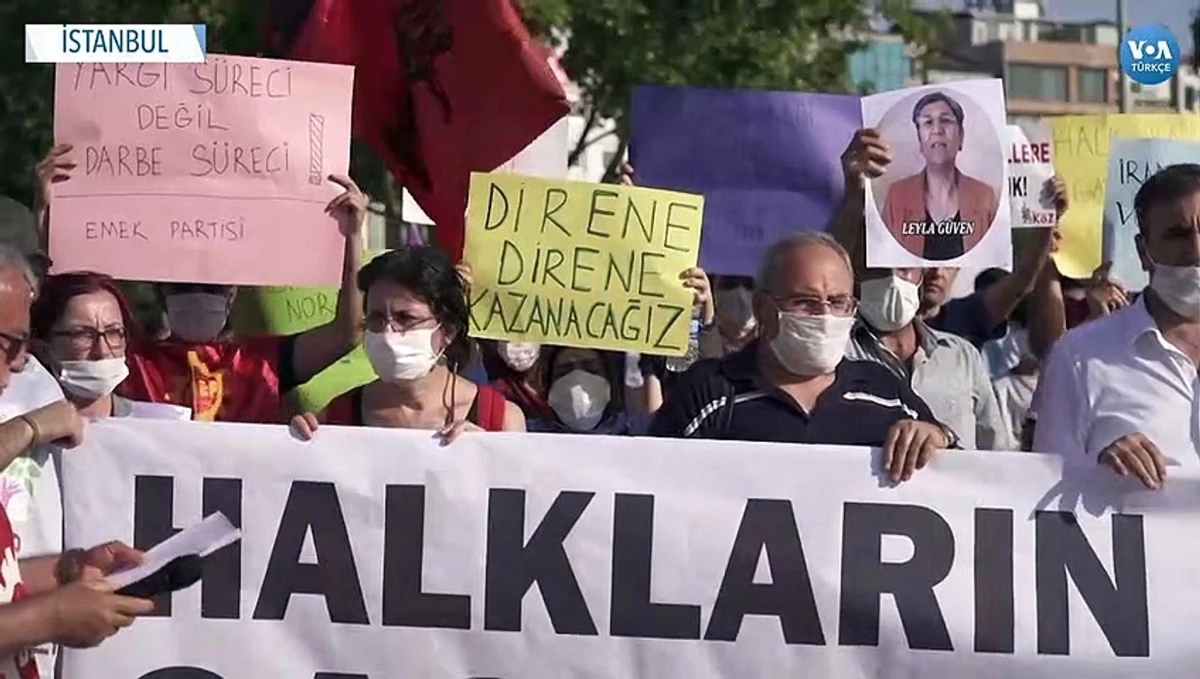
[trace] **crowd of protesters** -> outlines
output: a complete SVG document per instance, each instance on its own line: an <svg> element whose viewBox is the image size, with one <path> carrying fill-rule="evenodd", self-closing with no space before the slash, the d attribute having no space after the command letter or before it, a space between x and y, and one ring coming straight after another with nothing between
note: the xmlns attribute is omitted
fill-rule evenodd
<svg viewBox="0 0 1200 679"><path fill-rule="evenodd" d="M470 262L455 262L435 247L404 247L363 263L360 227L367 199L348 177L330 177L344 191L328 205L345 237L343 276L334 321L295 336L244 337L230 321L236 288L201 284L159 284L166 329L152 333L138 324L117 282L94 271L46 274L46 256L0 243L0 415L0 468L23 456L42 456L50 445L71 449L86 437L87 420L115 417L249 422L289 426L299 440L312 439L325 424L431 430L446 443L495 431L690 438L882 447L884 472L902 483L939 455L958 449L1055 453L1075 464L1103 464L1154 489L1165 483L1168 466L1200 464L1200 165L1167 166L1145 182L1136 196L1136 247L1151 282L1145 290L1126 290L1101 266L1089 280L1065 279L1056 269L1057 228L1042 229L1016 254L1013 272L985 271L965 298L949 298L958 269L871 269L864 265L864 182L884 173L892 156L886 140L875 130L860 130L842 156L847 192L830 225L808 224L767 249L754 279L689 269L678 276L696 298L691 349L682 359L521 342L475 341L468 337ZM27 558L36 536L20 534L0 511L0 676L33 677L40 644L87 646L98 643L150 610L150 602L113 593L103 577L142 558L120 542L58 554L53 545ZM284 394L332 365L361 343L377 379L337 397L319 413L286 412ZM75 161L71 147L58 147L37 168L39 192L35 213L43 238L57 183L69 180ZM1062 181L1048 183L1060 218L1070 208ZM19 413L5 407L15 399L31 405L32 393L52 394Z"/></svg>

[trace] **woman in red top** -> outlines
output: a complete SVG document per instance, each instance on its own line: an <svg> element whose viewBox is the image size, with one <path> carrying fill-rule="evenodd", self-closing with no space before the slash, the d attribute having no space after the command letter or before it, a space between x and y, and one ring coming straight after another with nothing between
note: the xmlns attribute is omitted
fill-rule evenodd
<svg viewBox="0 0 1200 679"><path fill-rule="evenodd" d="M236 286L183 283L163 283L158 290L166 310L169 335L165 338L131 343L126 352L130 373L118 392L127 399L190 407L195 420L276 423L286 421L280 396L304 383L349 352L360 341L362 300L353 283L362 262L363 245L360 227L366 213L367 198L349 177L332 176L327 179L344 190L326 206L326 212L335 217L345 238L342 282L334 321L292 336L233 338L229 322ZM55 147L36 168L38 196L36 206L44 248L46 244L48 215L53 184L68 180L75 165L70 144Z"/></svg>
<svg viewBox="0 0 1200 679"><path fill-rule="evenodd" d="M329 404L321 418L308 413L293 418L294 429L301 438L310 438L320 422L331 424L437 430L446 442L467 431L525 431L525 420L519 408L505 400L495 389L473 383L455 373L469 361L471 347L467 334L469 313L465 282L445 253L433 247L409 247L385 253L367 264L358 275L358 288L365 298L364 348L378 380L344 394Z"/></svg>

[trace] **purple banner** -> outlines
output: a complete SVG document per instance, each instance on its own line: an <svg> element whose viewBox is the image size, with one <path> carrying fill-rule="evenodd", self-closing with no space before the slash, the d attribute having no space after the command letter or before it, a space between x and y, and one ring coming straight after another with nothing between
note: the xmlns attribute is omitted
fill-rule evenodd
<svg viewBox="0 0 1200 679"><path fill-rule="evenodd" d="M774 241L795 231L822 230L844 194L840 156L861 124L860 97L851 95L643 86L636 88L632 102L630 152L637 185L704 194L705 210L699 265L714 274L755 275L761 253Z"/></svg>

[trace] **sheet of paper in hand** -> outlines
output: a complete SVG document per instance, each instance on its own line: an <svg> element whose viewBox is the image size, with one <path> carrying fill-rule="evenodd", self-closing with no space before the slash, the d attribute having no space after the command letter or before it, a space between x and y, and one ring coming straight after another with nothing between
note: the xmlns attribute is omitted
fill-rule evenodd
<svg viewBox="0 0 1200 679"><path fill-rule="evenodd" d="M1005 155L1008 138L1003 88L999 79L948 82L878 94L862 98L863 127L878 129L892 151L892 160L884 174L866 183L865 209L867 266L884 268L903 267L1012 268L1011 216Z"/></svg>
<svg viewBox="0 0 1200 679"><path fill-rule="evenodd" d="M204 64L64 64L57 67L55 93L55 143L74 145L70 157L77 165L70 180L55 185L50 228L50 249L56 271L95 270L124 279L270 285L334 285L339 281L344 240L335 221L323 207L342 190L327 177L348 172L353 68L347 66L213 55Z"/></svg>
<svg viewBox="0 0 1200 679"><path fill-rule="evenodd" d="M1053 227L1057 221L1052 192L1047 183L1054 177L1052 133L1046 125L1033 125L1026 127L1010 124L1007 129L1009 134L1007 162L1009 190L1013 228L1042 228Z"/></svg>
<svg viewBox="0 0 1200 679"><path fill-rule="evenodd" d="M470 336L489 339L534 341L548 344L679 356L688 349L694 291L684 286L679 275L696 264L700 242L704 197L640 187L549 180L503 173L472 173L470 188L465 253L474 278L470 296Z"/></svg>
<svg viewBox="0 0 1200 679"><path fill-rule="evenodd" d="M232 525L224 514L218 512L211 514L202 521L179 532L145 552L145 561L139 566L115 573L106 579L117 589L124 588L150 577L178 558L186 556L204 557L240 539L242 531Z"/></svg>

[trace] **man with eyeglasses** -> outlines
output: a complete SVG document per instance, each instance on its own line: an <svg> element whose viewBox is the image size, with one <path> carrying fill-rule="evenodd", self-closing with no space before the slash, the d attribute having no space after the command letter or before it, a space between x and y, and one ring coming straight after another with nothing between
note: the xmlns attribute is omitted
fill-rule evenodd
<svg viewBox="0 0 1200 679"><path fill-rule="evenodd" d="M765 254L754 295L754 309L760 325L760 338L742 350L724 358L700 361L680 378L651 425L651 436L883 447L885 467L894 481L908 480L916 469L923 468L936 450L952 446L953 438L906 382L877 362L844 360L857 309L849 256L837 242L823 233L809 232L790 236L771 246Z"/></svg>
<svg viewBox="0 0 1200 679"><path fill-rule="evenodd" d="M18 559L21 538L14 531L5 508L0 505L0 676L38 679L40 674L34 648L41 644L55 643L79 647L93 646L154 608L151 601L116 595L103 577L140 561L143 555L120 543L107 543L86 551L78 550L36 558ZM0 243L0 376L0 399L18 375L29 365L28 348L30 308L38 281L25 257L10 245ZM41 444L55 443L69 447L79 444L84 424L73 406L60 400L0 423L0 468L5 468L25 452Z"/></svg>

